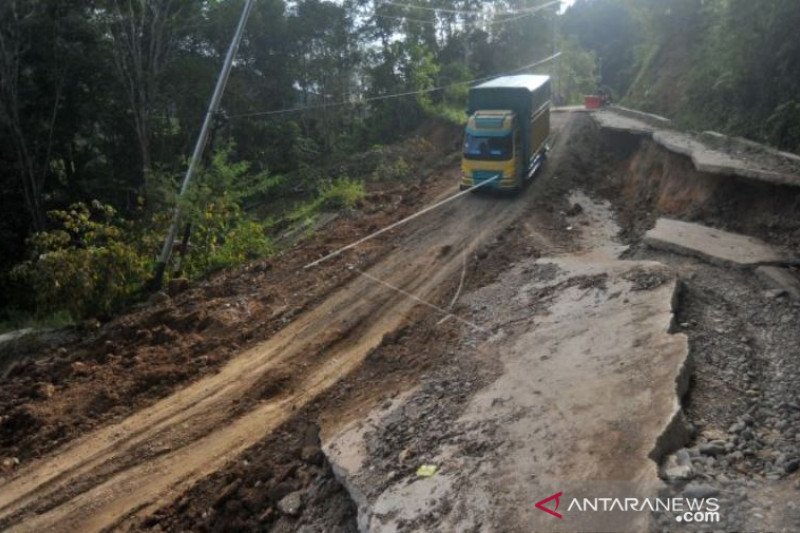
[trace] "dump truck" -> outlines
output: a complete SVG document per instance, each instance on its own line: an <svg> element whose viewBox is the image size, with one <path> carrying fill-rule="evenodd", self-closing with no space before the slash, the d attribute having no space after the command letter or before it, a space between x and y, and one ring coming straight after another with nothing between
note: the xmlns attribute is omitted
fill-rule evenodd
<svg viewBox="0 0 800 533"><path fill-rule="evenodd" d="M497 78L470 88L468 103L468 122L466 128L463 147L461 189L467 189L488 181L493 181L480 188L520 191L533 176L546 159L550 129L551 83L549 75L517 75Z"/></svg>

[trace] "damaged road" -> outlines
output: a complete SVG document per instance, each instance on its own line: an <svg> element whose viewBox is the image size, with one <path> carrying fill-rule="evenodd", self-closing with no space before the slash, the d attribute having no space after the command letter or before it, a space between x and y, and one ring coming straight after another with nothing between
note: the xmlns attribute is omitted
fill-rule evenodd
<svg viewBox="0 0 800 533"><path fill-rule="evenodd" d="M788 506L796 492L800 413L796 387L800 310L787 290L762 287L760 279L795 281L792 266L772 264L797 255L799 229L789 180L739 183L743 176L720 176L697 169L691 158L654 141L660 127L613 119L609 128L582 112L558 112L552 116L557 136L546 168L518 199L470 195L316 269L302 270L303 265L453 193L458 172L453 159L412 194L399 195L392 214L335 221L328 241L310 243L310 253L285 256L287 267L251 268L232 281L219 280L208 290L224 300L227 323L177 336L170 364L181 376L147 397L129 388L131 408L115 417L72 400L120 381L126 369L136 379L165 352L145 349L141 337L171 337L149 326L164 313L192 322L192 299L204 296L191 290L153 314L131 315L101 330L76 376L74 361L25 363L15 367L3 402L32 415L70 413L72 425L56 434L20 425L28 454L7 439L0 444L23 459L3 470L0 480L0 530L113 530L432 531L610 531L675 530L675 517L645 513L586 513L568 509L572 498L606 496L713 495L743 508L754 482L762 490L745 509L788 532L793 523L777 521L785 506L765 506L765 495ZM704 223L715 231L745 235L765 253L741 268L726 262L706 263L702 243L689 258L645 238L661 218ZM67 368L66 382L31 401L24 395L57 368ZM448 311L477 329L409 298L407 293ZM132 333L107 345L111 327ZM749 268L781 268L757 278ZM258 300L261 285L278 295ZM196 368L200 356L215 363Z"/></svg>
<svg viewBox="0 0 800 533"><path fill-rule="evenodd" d="M401 328L418 303L365 277L357 277L266 340L234 357L215 374L201 379L125 419L85 435L52 454L14 471L0 491L0 526L24 530L56 527L66 529L97 530L139 520L172 501L196 482L214 472L287 421L298 410L360 366L369 352L387 335ZM462 266L462 255L473 253L481 243L517 219L526 207L524 202L511 203L503 198L477 196L450 204L394 236L386 254L374 264L363 266L371 276L422 298L435 301ZM361 267L359 251L338 261L339 268Z"/></svg>
<svg viewBox="0 0 800 533"><path fill-rule="evenodd" d="M628 496L657 488L659 481L655 461L674 439L685 439L678 398L688 389L686 336L670 333L677 279L660 263L617 260L623 248L615 243L616 230L608 207L577 193L571 200L583 206L583 213L572 220L577 225L592 229L579 238L580 251L573 254L520 261L493 283L464 296L462 306L471 318L496 332L477 348L483 357L503 365L492 384L477 392L459 414L443 412L439 397L423 392L410 394L348 428L325 446L334 470L359 504L359 527L365 531L435 530L553 531L553 517L534 508L533 503L553 493L599 490L603 482L627 481ZM619 514L600 523L595 515L568 516L559 531L641 531L650 517ZM415 470L426 463L436 467L436 475L424 478ZM447 397L463 386L459 380L449 380L442 393ZM398 455L386 454L387 443L401 448ZM423 418L437 424L420 424Z"/></svg>

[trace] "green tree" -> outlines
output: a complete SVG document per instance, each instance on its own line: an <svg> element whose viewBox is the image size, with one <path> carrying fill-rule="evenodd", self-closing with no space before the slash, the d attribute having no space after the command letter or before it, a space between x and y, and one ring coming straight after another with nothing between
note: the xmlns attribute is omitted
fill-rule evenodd
<svg viewBox="0 0 800 533"><path fill-rule="evenodd" d="M582 103L584 95L592 93L596 88L598 83L597 68L597 61L593 53L584 49L573 39L561 39L560 46L561 55L548 69L553 75L553 99L560 105L573 105Z"/></svg>

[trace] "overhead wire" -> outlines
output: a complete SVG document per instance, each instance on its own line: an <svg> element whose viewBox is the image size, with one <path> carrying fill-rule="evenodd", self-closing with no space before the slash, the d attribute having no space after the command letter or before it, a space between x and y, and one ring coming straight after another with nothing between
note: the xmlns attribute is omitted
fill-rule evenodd
<svg viewBox="0 0 800 533"><path fill-rule="evenodd" d="M521 71L531 69L553 60L560 56L561 51L539 61L511 70L479 78L421 90L403 92L364 98L360 99L323 104L253 112L230 115L228 119L253 117L262 116L269 116L337 107L352 105L358 105L378 101L430 93L443 90L454 87L476 83L488 80L499 76L516 73Z"/></svg>
<svg viewBox="0 0 800 533"><path fill-rule="evenodd" d="M380 235L407 223L452 201L493 183L500 178L496 176L487 180L481 182L456 194L427 207L399 221L395 222L360 239L325 255L325 256L305 265L302 269L309 269L329 260L339 256L345 252L358 246Z"/></svg>
<svg viewBox="0 0 800 533"><path fill-rule="evenodd" d="M506 18L496 18L493 20L482 22L482 24L493 26L513 22L532 15L539 11L560 3L560 0L556 0L524 10L495 13L479 11L450 10L442 8L434 8L422 6L416 6L391 2L384 2L380 5L385 5L400 6L408 8L417 7L423 9L428 9L434 12L442 12L469 15L493 15L496 17L508 17ZM382 18L414 22L423 24L434 25L439 23L435 20L427 20L395 14L383 14L375 12L374 16Z"/></svg>
<svg viewBox="0 0 800 533"><path fill-rule="evenodd" d="M411 91L365 98L354 101L347 101L307 106L298 106L275 110L235 114L226 117L230 119L260 116L268 116L352 105L356 105L388 99L430 93L453 87L484 81L505 74L509 74L535 67L558 57L561 53L559 52L539 62L524 66L514 70L496 74L485 77L417 91ZM522 10L508 11L499 14L523 13L514 17L492 21L487 24L493 24L509 22L523 18L555 4L560 4L560 0L556 0L548 3ZM436 25L435 21L412 18L403 16L383 15L375 13L376 16L419 23ZM459 10L447 10L443 8L437 8L427 7L427 9L434 10L452 12L481 14L483 12ZM414 6L386 0L383 4L407 7L426 7L424 6Z"/></svg>
<svg viewBox="0 0 800 533"><path fill-rule="evenodd" d="M370 274L364 271L358 269L353 266L347 267L373 282L383 286L402 295L403 296L438 312L445 315L445 319L453 318L457 321L469 326L478 331L485 332L489 330L461 317L443 308L425 300L419 297Z"/></svg>
<svg viewBox="0 0 800 533"><path fill-rule="evenodd" d="M551 6L555 4L560 4L561 0L555 0L541 5L524 8L508 10L494 13L485 11L455 9L416 5L393 1L394 0L384 0L378 5L389 5L409 9L415 9L428 11L458 14L472 14L477 15L492 14L496 16L514 15L532 13Z"/></svg>
<svg viewBox="0 0 800 533"><path fill-rule="evenodd" d="M402 16L404 15L388 15L375 13L374 16L380 18L397 20L417 23L421 24L436 25L438 21L431 20L417 19L417 18Z"/></svg>
<svg viewBox="0 0 800 533"><path fill-rule="evenodd" d="M427 20L404 16L402 15L390 15L375 13L375 17L405 21L413 22L423 24L436 26L439 22L435 20ZM517 15L512 17L487 21L482 23L489 26L501 25L507 23L519 20L528 17L534 13L525 13L527 14Z"/></svg>

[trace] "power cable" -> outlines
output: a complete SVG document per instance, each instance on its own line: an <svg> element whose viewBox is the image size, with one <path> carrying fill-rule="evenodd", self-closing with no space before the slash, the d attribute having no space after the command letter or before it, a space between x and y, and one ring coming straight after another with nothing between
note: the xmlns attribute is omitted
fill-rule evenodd
<svg viewBox="0 0 800 533"><path fill-rule="evenodd" d="M465 319L445 309L416 296L383 280L379 279L364 271L358 269L353 266L348 266L348 269L352 270L371 281L396 292L407 298L445 315L445 319L453 318L457 321L469 326L478 331L487 332L487 329Z"/></svg>
<svg viewBox="0 0 800 533"><path fill-rule="evenodd" d="M407 223L425 214L441 207L455 200L490 184L499 179L499 175L481 182L456 194L427 207L403 219L370 234L352 243L338 249L328 254L323 257L305 265L302 269L309 269L338 256L345 252L358 246L380 235Z"/></svg>
<svg viewBox="0 0 800 533"><path fill-rule="evenodd" d="M438 21L432 20L427 20L414 18L401 15L389 15L374 13L375 17L390 19L413 22L423 24L432 25L434 26L438 24ZM482 24L491 26L504 24L525 18L534 14L535 13L527 13L507 18L499 19L478 23L476 24Z"/></svg>
<svg viewBox="0 0 800 533"><path fill-rule="evenodd" d="M310 106L287 108L275 110L245 113L230 115L228 119L262 116L269 116L314 110L352 105L356 105L385 100L434 92L454 87L476 83L484 81L501 76L516 73L525 70L531 69L551 61L560 56L562 52L557 53L539 61L512 70L494 74L480 78L427 89L382 95L355 100Z"/></svg>
<svg viewBox="0 0 800 533"><path fill-rule="evenodd" d="M397 20L417 23L421 24L436 25L437 22L433 20L426 20L409 17L404 16L400 15L387 15L375 13L374 16L380 18Z"/></svg>
<svg viewBox="0 0 800 533"><path fill-rule="evenodd" d="M389 0L385 0L379 5L389 5L409 9L414 9L437 12L471 15L483 15L488 13L486 11L464 10L415 5ZM493 13L496 16L515 15L533 13L556 4L561 4L560 0L555 0L542 5Z"/></svg>

